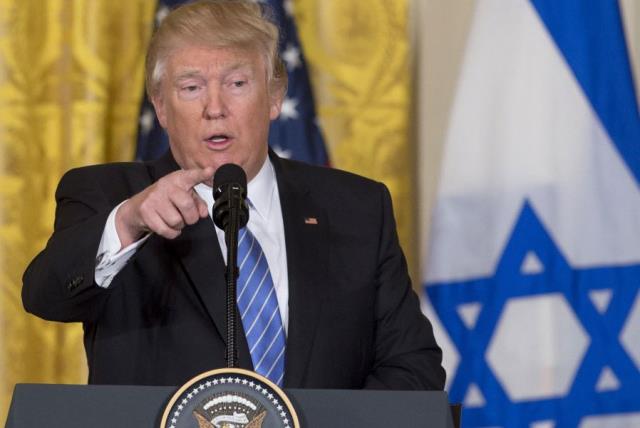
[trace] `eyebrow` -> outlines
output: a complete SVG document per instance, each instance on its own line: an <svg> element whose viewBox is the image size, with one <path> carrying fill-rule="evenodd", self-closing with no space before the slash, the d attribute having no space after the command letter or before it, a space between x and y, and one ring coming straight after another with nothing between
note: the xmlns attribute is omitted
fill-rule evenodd
<svg viewBox="0 0 640 428"><path fill-rule="evenodd" d="M227 75L240 69L246 68L248 72L250 72L253 76L254 71L251 63L247 61L243 61L232 64L226 68L223 68L222 73L223 75ZM192 78L198 78L203 77L201 70L197 69L186 69L178 73L174 80L176 82L187 79Z"/></svg>
<svg viewBox="0 0 640 428"><path fill-rule="evenodd" d="M250 70L252 70L251 63L246 61L242 61L244 62L238 62L233 64L224 71L227 72L232 72L242 68L246 68Z"/></svg>
<svg viewBox="0 0 640 428"><path fill-rule="evenodd" d="M192 69L188 69L186 70L181 72L175 77L174 81L178 82L179 81L191 78L198 77L202 77L202 73L198 70Z"/></svg>

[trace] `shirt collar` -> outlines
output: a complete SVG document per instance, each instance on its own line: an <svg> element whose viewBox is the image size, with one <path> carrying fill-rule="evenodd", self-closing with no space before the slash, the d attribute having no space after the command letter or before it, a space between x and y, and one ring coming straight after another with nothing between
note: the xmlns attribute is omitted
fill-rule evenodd
<svg viewBox="0 0 640 428"><path fill-rule="evenodd" d="M269 219L276 186L276 180L274 167L268 155L263 165L256 176L248 183L247 196L249 206L265 220ZM198 183L194 188L201 197L211 205L213 205L213 201L212 188L204 183Z"/></svg>
<svg viewBox="0 0 640 428"><path fill-rule="evenodd" d="M273 200L273 194L276 184L276 180L274 168L271 161L268 156L267 156L263 165L258 173L248 184L248 188L247 192L248 198L248 202L263 219L267 220L270 214Z"/></svg>

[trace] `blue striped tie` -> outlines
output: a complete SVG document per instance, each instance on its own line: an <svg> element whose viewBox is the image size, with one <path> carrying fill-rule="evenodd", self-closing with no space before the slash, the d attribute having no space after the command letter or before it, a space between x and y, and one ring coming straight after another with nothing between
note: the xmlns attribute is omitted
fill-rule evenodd
<svg viewBox="0 0 640 428"><path fill-rule="evenodd" d="M271 380L279 386L283 386L284 366L285 336L273 282L265 256L259 243L250 231L245 227L239 233L238 255L239 265L238 292L237 300L240 313L255 371Z"/></svg>

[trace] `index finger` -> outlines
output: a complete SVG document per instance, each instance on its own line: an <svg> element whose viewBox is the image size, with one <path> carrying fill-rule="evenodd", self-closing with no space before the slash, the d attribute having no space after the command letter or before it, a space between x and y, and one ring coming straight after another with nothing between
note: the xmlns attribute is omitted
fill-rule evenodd
<svg viewBox="0 0 640 428"><path fill-rule="evenodd" d="M185 170L178 171L179 176L178 181L180 186L187 190L193 188L197 184L207 181L212 180L214 172L214 167L208 167L206 168L200 168Z"/></svg>

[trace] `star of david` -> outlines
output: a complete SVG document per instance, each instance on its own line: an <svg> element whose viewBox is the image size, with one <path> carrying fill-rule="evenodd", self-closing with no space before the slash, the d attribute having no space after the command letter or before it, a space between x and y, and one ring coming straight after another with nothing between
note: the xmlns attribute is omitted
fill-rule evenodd
<svg viewBox="0 0 640 428"><path fill-rule="evenodd" d="M536 421L550 422L557 427L576 427L584 416L640 411L640 371L620 341L621 334L637 296L640 283L640 265L577 268L570 266L536 215L530 204L526 200L492 277L453 282L428 284L425 289L440 319L460 354L458 367L450 382L449 393L451 402L462 402L469 388L475 384L485 399L483 405L465 409L463 418L467 426L527 426ZM514 400L499 379L487 358L487 353L506 305L510 300L551 294L564 297L586 335L585 349L566 393L559 396ZM474 323L470 327L460 315L458 307L472 303L480 304ZM533 251L544 266L538 273L522 272L523 261ZM604 391L597 388L598 379L605 369L614 374L618 382L614 387ZM612 290L606 309L596 307L589 294L604 289ZM522 336L526 341L527 329L535 329L536 325L523 326Z"/></svg>

